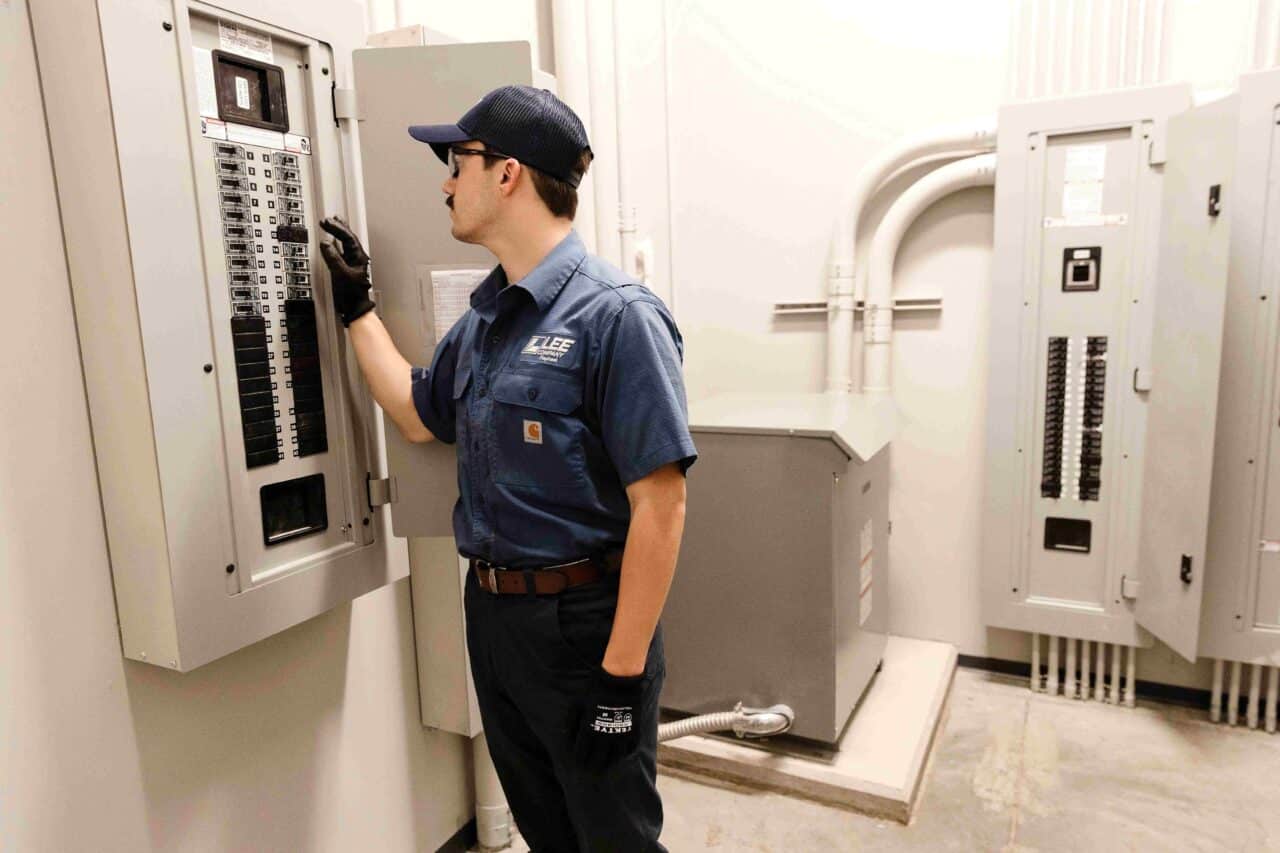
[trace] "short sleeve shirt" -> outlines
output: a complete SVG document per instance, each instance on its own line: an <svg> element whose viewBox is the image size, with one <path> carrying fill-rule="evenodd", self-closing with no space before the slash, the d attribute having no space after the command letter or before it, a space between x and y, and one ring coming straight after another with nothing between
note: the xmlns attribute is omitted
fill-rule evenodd
<svg viewBox="0 0 1280 853"><path fill-rule="evenodd" d="M471 296L471 307L437 346L430 368L413 368L412 395L419 417L438 440L457 444L459 499L454 509L453 527L460 554L515 568L532 568L572 561L623 546L631 518L625 487L671 462L686 470L698 456L687 424L687 406L682 374L682 338L666 306L647 288L587 252L576 232L572 232L522 280L509 286L502 267L496 267Z"/></svg>

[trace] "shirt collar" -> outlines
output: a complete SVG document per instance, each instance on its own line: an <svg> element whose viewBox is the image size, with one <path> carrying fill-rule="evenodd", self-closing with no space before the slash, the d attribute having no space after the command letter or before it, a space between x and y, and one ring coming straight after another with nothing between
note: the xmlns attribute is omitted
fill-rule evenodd
<svg viewBox="0 0 1280 853"><path fill-rule="evenodd" d="M575 230L571 230L562 241L548 253L527 276L512 286L528 292L540 311L544 311L551 305L586 256L585 247ZM492 323L496 318L499 306L498 297L508 283L505 272L499 264L473 292L470 298L471 305L487 322Z"/></svg>

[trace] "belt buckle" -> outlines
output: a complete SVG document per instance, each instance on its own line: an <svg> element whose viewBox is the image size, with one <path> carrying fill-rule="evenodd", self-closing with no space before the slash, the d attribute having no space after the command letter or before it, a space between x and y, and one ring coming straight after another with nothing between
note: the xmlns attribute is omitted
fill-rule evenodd
<svg viewBox="0 0 1280 853"><path fill-rule="evenodd" d="M488 578L491 594L497 595L499 592L496 580L496 569L491 565L488 566Z"/></svg>

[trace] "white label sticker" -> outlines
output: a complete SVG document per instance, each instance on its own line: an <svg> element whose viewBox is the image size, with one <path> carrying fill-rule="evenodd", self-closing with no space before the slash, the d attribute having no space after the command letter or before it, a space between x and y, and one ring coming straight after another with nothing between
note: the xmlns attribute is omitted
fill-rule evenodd
<svg viewBox="0 0 1280 853"><path fill-rule="evenodd" d="M453 326L470 308L470 295L489 274L489 270L469 269L465 270L431 270L425 282L420 278L422 288L430 287L429 298L433 313L435 343L439 343ZM427 305L427 299L423 299L423 305Z"/></svg>
<svg viewBox="0 0 1280 853"><path fill-rule="evenodd" d="M249 82L246 78L237 76L235 80L236 103L238 108L244 110L249 110L251 106L249 88Z"/></svg>
<svg viewBox="0 0 1280 853"><path fill-rule="evenodd" d="M311 150L309 137L287 133L284 136L284 146L286 151L307 155L311 155Z"/></svg>
<svg viewBox="0 0 1280 853"><path fill-rule="evenodd" d="M1089 182L1085 183L1066 183L1063 188L1062 211L1063 217L1070 220L1088 216L1097 216L1102 213L1103 199L1103 184L1099 182Z"/></svg>
<svg viewBox="0 0 1280 853"><path fill-rule="evenodd" d="M227 140L235 142L280 150L284 149L284 135L280 132L231 123L227 125Z"/></svg>
<svg viewBox="0 0 1280 853"><path fill-rule="evenodd" d="M227 140L227 125L223 122L217 119L202 116L200 120L201 133L204 137L212 139L223 140Z"/></svg>
<svg viewBox="0 0 1280 853"><path fill-rule="evenodd" d="M218 118L218 112L211 50L197 47L193 47L194 69L199 115L214 118Z"/></svg>
<svg viewBox="0 0 1280 853"><path fill-rule="evenodd" d="M1274 540L1264 540L1266 539L1260 541L1260 546L1259 550L1264 553L1280 553L1280 541Z"/></svg>
<svg viewBox="0 0 1280 853"><path fill-rule="evenodd" d="M1106 146L1101 144L1073 146L1067 148L1065 155L1064 183L1089 183L1102 181L1105 175L1106 153Z"/></svg>
<svg viewBox="0 0 1280 853"><path fill-rule="evenodd" d="M1127 224L1127 214L1103 214L1097 215L1076 217L1069 219L1058 217L1045 217L1043 221L1043 228L1082 227L1118 226Z"/></svg>
<svg viewBox="0 0 1280 853"><path fill-rule="evenodd" d="M220 46L222 50L251 58L267 63L274 63L272 40L270 35L249 29L235 24L219 21Z"/></svg>

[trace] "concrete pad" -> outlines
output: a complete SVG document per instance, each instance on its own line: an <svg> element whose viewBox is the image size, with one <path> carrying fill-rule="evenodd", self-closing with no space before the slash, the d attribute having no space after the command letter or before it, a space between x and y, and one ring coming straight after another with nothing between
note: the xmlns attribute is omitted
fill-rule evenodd
<svg viewBox="0 0 1280 853"><path fill-rule="evenodd" d="M890 637L885 652L883 669L871 683L834 753L789 744L784 737L765 741L741 741L709 736L690 736L659 745L658 759L662 769L686 772L787 793L905 823L910 820L933 741L943 715L958 657L954 647L946 643Z"/></svg>

